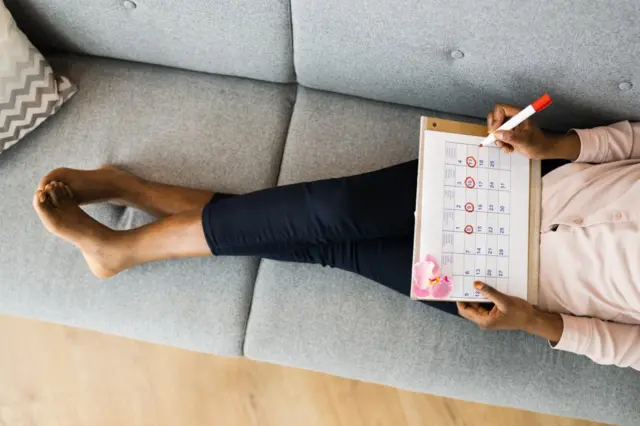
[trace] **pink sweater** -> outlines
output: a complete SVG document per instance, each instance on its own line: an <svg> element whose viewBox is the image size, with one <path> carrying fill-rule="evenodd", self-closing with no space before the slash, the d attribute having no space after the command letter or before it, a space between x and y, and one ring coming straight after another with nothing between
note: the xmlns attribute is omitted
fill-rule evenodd
<svg viewBox="0 0 640 426"><path fill-rule="evenodd" d="M584 355L601 364L613 364L640 370L640 123L621 122L611 126L577 131L581 141L581 152L577 161L553 171L543 178L542 203L542 222L539 307L544 310L561 313L564 324L563 334L555 348Z"/></svg>

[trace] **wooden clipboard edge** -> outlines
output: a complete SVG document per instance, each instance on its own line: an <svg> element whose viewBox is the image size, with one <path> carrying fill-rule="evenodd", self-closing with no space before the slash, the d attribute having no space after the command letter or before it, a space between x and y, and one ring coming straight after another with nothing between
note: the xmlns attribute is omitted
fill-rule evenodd
<svg viewBox="0 0 640 426"><path fill-rule="evenodd" d="M473 136L486 137L488 134L486 126L477 124L456 121L427 117L423 117L422 120L426 120L426 128L421 131L427 130L458 134L468 135Z"/></svg>
<svg viewBox="0 0 640 426"><path fill-rule="evenodd" d="M530 194L529 207L530 211L529 218L529 257L528 274L527 301L534 305L538 305L539 274L540 260L540 240L541 218L541 191L542 187L541 168L541 162L533 159L530 163Z"/></svg>
<svg viewBox="0 0 640 426"><path fill-rule="evenodd" d="M527 302L537 306L538 300L540 251L541 203L541 162L533 159L530 163L530 195L529 234L529 258L527 292ZM424 158L425 131L428 130L483 137L488 134L486 126L475 124L429 117L421 117L420 124L420 135L419 158ZM416 201L414 242L413 255L413 264L419 263L419 242L421 238L422 200L422 186L423 164L419 161ZM411 289L411 300L421 300L416 298Z"/></svg>
<svg viewBox="0 0 640 426"><path fill-rule="evenodd" d="M419 262L419 243L421 240L421 229L422 207L422 185L421 185L423 173L423 162L419 161L416 199L415 222L414 238L413 257L412 265L413 265ZM429 121L429 117L421 117L420 123L419 152L419 158L424 158L424 135ZM413 270L412 272L412 281L410 284L410 296L412 300L420 300L413 294Z"/></svg>

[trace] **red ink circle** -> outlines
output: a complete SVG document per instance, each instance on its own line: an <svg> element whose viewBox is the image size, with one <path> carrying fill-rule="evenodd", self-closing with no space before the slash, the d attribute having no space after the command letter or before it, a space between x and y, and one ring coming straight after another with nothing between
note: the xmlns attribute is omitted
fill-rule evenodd
<svg viewBox="0 0 640 426"><path fill-rule="evenodd" d="M474 179L470 176L468 176L465 180L465 186L468 188L474 188L476 183Z"/></svg>
<svg viewBox="0 0 640 426"><path fill-rule="evenodd" d="M474 229L472 225L466 225L464 229L464 231L465 233L470 235L471 234L474 232Z"/></svg>
<svg viewBox="0 0 640 426"><path fill-rule="evenodd" d="M467 202L464 207L465 211L469 212L470 213L474 211L475 209L475 207L473 203L469 202Z"/></svg>
<svg viewBox="0 0 640 426"><path fill-rule="evenodd" d="M466 162L467 166L471 168L475 168L477 164L477 163L476 159L472 156L468 156L467 158L466 156Z"/></svg>

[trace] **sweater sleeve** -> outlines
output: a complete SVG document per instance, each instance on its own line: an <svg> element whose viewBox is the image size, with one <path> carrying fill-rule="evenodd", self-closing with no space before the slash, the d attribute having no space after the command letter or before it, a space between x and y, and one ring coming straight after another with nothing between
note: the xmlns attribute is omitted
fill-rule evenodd
<svg viewBox="0 0 640 426"><path fill-rule="evenodd" d="M553 348L587 356L595 362L601 364L612 364L621 367L630 367L640 372L640 325L615 323L592 318L574 316L561 314L564 326L561 339Z"/></svg>
<svg viewBox="0 0 640 426"><path fill-rule="evenodd" d="M640 123L631 123L628 121L624 121L608 126L599 127L591 129L574 129L581 141L581 149L580 154L576 162L595 163L602 163L618 161L630 159L640 159Z"/></svg>

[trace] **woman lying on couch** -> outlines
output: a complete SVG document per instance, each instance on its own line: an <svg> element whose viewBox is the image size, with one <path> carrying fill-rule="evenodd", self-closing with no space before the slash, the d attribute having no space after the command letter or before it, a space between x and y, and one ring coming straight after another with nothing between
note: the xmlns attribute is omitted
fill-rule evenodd
<svg viewBox="0 0 640 426"><path fill-rule="evenodd" d="M374 172L344 178L289 185L236 196L149 182L110 165L93 171L55 169L42 180L34 199L34 207L48 231L70 242L81 251L94 274L105 279L124 270L151 261L197 256L249 255L290 262L315 263L351 271L408 295L411 280L417 160ZM478 291L496 304L490 309L478 303L430 303L433 307L461 315L485 329L520 329L549 340L555 348L586 355L597 362L640 369L640 123L621 122L611 126L571 132L563 136L547 136L528 120L512 131L496 132L499 147L508 152L516 151L532 159L574 161L547 174L543 180L539 305L534 307L522 299L507 296L482 283L476 283ZM159 218L157 222L133 230L115 231L93 220L78 206L98 202L116 202L139 208ZM488 126L492 131L520 110L499 104L488 116ZM543 161L543 171L558 165Z"/></svg>

